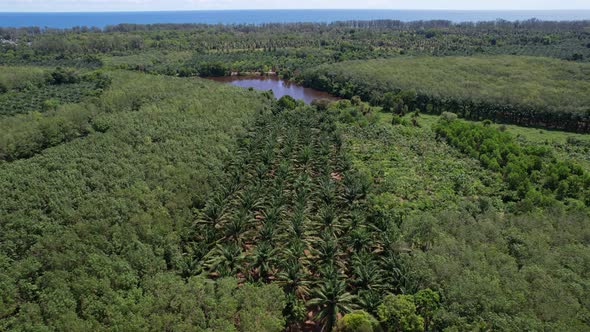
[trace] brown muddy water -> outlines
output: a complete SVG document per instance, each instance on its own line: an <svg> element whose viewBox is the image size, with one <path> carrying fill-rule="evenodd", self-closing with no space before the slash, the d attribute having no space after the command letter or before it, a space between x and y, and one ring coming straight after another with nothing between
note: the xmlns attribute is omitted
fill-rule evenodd
<svg viewBox="0 0 590 332"><path fill-rule="evenodd" d="M279 98L285 95L288 95L296 99L301 99L308 104L315 99L328 99L337 100L338 98L328 93L314 89L305 87L282 79L276 76L227 76L223 77L211 77L210 79L218 82L227 83L238 86L247 88L251 87L257 90L264 90L262 91L272 90L276 98Z"/></svg>

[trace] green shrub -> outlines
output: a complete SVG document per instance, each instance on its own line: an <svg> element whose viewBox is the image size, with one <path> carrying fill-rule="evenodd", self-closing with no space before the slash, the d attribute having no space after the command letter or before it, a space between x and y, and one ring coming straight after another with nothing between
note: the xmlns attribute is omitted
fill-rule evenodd
<svg viewBox="0 0 590 332"><path fill-rule="evenodd" d="M440 295L436 292L428 288L418 291L414 296L414 301L416 305L417 311L424 319L425 323L425 330L428 330L428 328L435 312L440 306Z"/></svg>
<svg viewBox="0 0 590 332"><path fill-rule="evenodd" d="M73 69L67 69L58 67L57 69L50 74L49 83L54 85L69 84L77 83L81 80L79 76Z"/></svg>
<svg viewBox="0 0 590 332"><path fill-rule="evenodd" d="M362 101L360 97L358 96L353 96L351 99L351 101L352 105L357 106L361 105L362 103Z"/></svg>
<svg viewBox="0 0 590 332"><path fill-rule="evenodd" d="M42 110L45 112L56 110L59 105L59 101L55 99L47 99L49 100L45 100L42 104Z"/></svg>
<svg viewBox="0 0 590 332"><path fill-rule="evenodd" d="M374 317L365 311L361 310L357 310L347 314L339 320L337 324L336 331L341 332L375 332L380 330L379 323Z"/></svg>
<svg viewBox="0 0 590 332"><path fill-rule="evenodd" d="M297 106L297 101L292 97L288 95L286 95L282 97L277 101L277 105L279 109L280 110L292 110L296 108Z"/></svg>
<svg viewBox="0 0 590 332"><path fill-rule="evenodd" d="M343 109L350 108L352 106L352 102L350 100L346 99L342 99L338 101L338 108Z"/></svg>
<svg viewBox="0 0 590 332"><path fill-rule="evenodd" d="M410 124L410 123L407 119L402 117L402 116L393 114L392 121L391 120L392 125L396 125L409 126ZM419 125L415 119L412 119L412 122L411 122L414 126L419 127Z"/></svg>
<svg viewBox="0 0 590 332"><path fill-rule="evenodd" d="M382 304L378 306L377 313L379 320L388 331L420 332L424 331L424 318L417 314L413 296L409 295L393 295L391 294L384 297Z"/></svg>
<svg viewBox="0 0 590 332"><path fill-rule="evenodd" d="M311 103L312 106L316 106L318 110L327 110L330 106L330 105L333 101L329 99L322 98L320 99L314 99Z"/></svg>
<svg viewBox="0 0 590 332"><path fill-rule="evenodd" d="M457 114L450 112L444 112L441 114L441 118L447 121L452 121L458 118Z"/></svg>

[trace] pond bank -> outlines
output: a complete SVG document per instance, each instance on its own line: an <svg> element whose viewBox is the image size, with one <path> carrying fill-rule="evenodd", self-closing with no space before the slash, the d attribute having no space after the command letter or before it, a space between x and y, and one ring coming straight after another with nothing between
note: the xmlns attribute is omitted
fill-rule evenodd
<svg viewBox="0 0 590 332"><path fill-rule="evenodd" d="M328 93L318 90L312 88L308 88L290 81L282 79L277 76L269 75L271 76L234 76L212 77L207 78L219 82L226 83L242 87L265 91L272 90L276 98L288 95L296 99L301 99L308 104L315 99L325 99L338 100L339 98Z"/></svg>

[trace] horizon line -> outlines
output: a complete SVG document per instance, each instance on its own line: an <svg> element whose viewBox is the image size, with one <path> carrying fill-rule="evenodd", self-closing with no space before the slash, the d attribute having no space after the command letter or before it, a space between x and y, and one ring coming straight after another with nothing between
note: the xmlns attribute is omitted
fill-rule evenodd
<svg viewBox="0 0 590 332"><path fill-rule="evenodd" d="M166 12L195 12L218 11L291 11L328 10L373 11L377 10L392 11L446 11L469 12L499 12L503 11L510 12L524 12L528 11L541 12L564 11L590 11L590 8L566 8L544 9L448 9L442 8L420 9L406 9L384 8L288 8L284 9L266 8L257 9L255 8L238 8L234 9L222 8L217 9L187 9L143 10L100 10L78 11L6 11L0 12L0 15L5 14L55 14L78 13L135 13Z"/></svg>

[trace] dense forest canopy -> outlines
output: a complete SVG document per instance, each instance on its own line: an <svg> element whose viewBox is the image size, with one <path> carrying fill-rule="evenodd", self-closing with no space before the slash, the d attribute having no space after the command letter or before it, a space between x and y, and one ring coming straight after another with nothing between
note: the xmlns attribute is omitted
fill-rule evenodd
<svg viewBox="0 0 590 332"><path fill-rule="evenodd" d="M452 331L590 331L590 84L590 22L501 21L457 24L446 21L385 21L244 25L118 25L101 29L82 27L65 30L34 28L0 28L0 331ZM196 77L247 73L277 75L344 97L339 100L316 100L309 105L285 95L276 101L272 92L238 88Z"/></svg>
<svg viewBox="0 0 590 332"><path fill-rule="evenodd" d="M207 324L198 318L197 308L202 307L207 317L217 310L222 318L232 314L225 298L234 293L231 282L218 292L201 279L182 279L176 271L187 269L191 259L182 243L188 242L195 209L203 205L241 128L242 123L267 104L269 100L254 93L208 82L155 77L125 72L110 72L114 86L97 100L88 102L96 108L89 116L87 133L83 139L65 140L29 159L0 163L0 208L2 313L2 329L40 329L44 326L59 330L65 328L94 329L111 328L134 329L187 328L193 324ZM250 310L269 310L269 315L276 314L273 306L258 308L251 298L238 301L237 313L242 305L253 306ZM182 303L184 314L169 318L170 303ZM222 301L218 310L205 298L194 296L199 289L216 301ZM17 142L23 145L38 138L34 135L20 138ZM59 107L54 115L42 115L53 119L67 110ZM79 111L91 105L77 104L68 106ZM212 328L221 322L212 321L202 329ZM54 132L59 135L63 129L58 122ZM40 130L51 130L52 121ZM280 303L280 296L268 298ZM34 121L25 121L32 128ZM243 293L248 298L254 294Z"/></svg>

